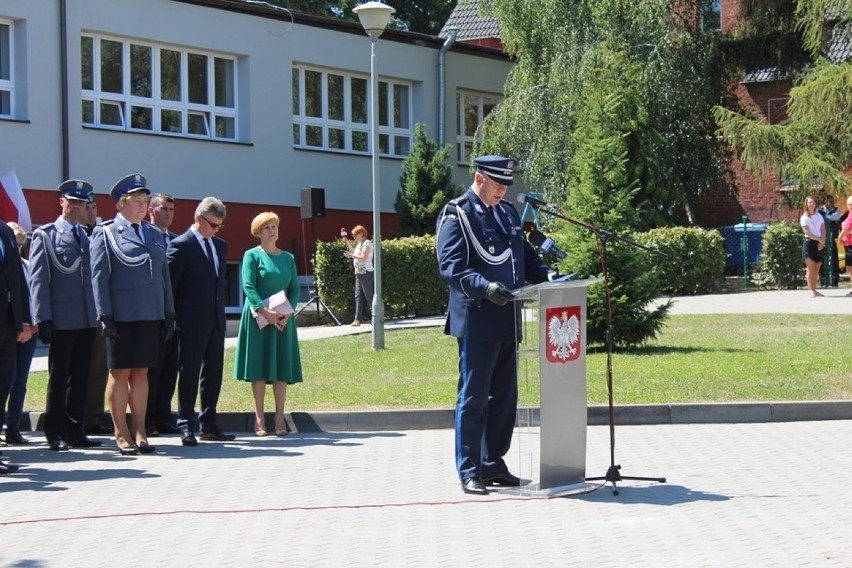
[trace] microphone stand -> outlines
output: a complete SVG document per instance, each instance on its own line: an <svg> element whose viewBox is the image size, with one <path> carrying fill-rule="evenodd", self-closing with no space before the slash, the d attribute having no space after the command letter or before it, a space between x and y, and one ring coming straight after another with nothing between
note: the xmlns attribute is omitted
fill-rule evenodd
<svg viewBox="0 0 852 568"><path fill-rule="evenodd" d="M603 480L612 484L613 494L619 495L617 482L625 480L648 481L663 483L667 482L665 477L651 477L625 476L621 475L621 465L615 464L615 414L612 369L613 341L611 298L607 262L607 245L610 240L621 241L663 257L665 253L591 225L568 217L546 204L543 205L533 204L534 208L537 205L540 211L554 217L584 228L594 234L598 240L600 245L601 266L604 284L606 315L606 382L608 397L609 432L610 444L610 465L604 476L586 477L585 481L596 481Z"/></svg>

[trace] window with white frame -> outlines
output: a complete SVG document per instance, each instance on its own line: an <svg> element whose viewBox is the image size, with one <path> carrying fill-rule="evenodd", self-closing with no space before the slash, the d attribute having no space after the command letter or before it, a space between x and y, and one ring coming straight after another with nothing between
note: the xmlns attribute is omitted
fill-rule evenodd
<svg viewBox="0 0 852 568"><path fill-rule="evenodd" d="M701 12L700 25L703 32L717 32L721 31L721 0L706 0L705 4L700 8Z"/></svg>
<svg viewBox="0 0 852 568"><path fill-rule="evenodd" d="M293 143L294 147L369 154L370 124L369 76L365 76L304 66L293 66L292 74ZM379 146L381 154L392 156L406 156L410 152L413 133L412 105L413 89L411 83L391 80L380 80L378 85L379 121Z"/></svg>
<svg viewBox="0 0 852 568"><path fill-rule="evenodd" d="M0 117L14 117L14 72L13 65L14 61L13 48L13 27L12 22L0 19Z"/></svg>
<svg viewBox="0 0 852 568"><path fill-rule="evenodd" d="M457 96L457 132L456 155L459 163L470 164L472 148L475 141L481 141L481 134L478 129L485 119L494 109L501 99L498 95L465 91L458 91Z"/></svg>
<svg viewBox="0 0 852 568"><path fill-rule="evenodd" d="M238 107L236 81L237 58L227 55L84 33L81 38L82 116L84 124L107 128L226 140L238 140Z"/></svg>

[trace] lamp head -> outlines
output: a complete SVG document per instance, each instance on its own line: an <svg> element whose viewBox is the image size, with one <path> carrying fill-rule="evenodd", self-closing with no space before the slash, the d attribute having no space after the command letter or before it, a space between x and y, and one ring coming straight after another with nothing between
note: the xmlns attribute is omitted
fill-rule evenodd
<svg viewBox="0 0 852 568"><path fill-rule="evenodd" d="M353 12L357 14L360 22L365 31L370 38L375 41L382 35L392 14L395 13L395 9L379 1L371 1L360 5L353 9Z"/></svg>

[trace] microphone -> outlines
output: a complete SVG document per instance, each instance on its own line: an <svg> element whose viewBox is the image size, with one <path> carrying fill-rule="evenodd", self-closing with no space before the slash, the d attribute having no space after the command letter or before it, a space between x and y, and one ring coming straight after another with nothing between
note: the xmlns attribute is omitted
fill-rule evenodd
<svg viewBox="0 0 852 568"><path fill-rule="evenodd" d="M519 193L516 198L519 203L528 204L534 207L548 207L547 203L529 194L525 193Z"/></svg>
<svg viewBox="0 0 852 568"><path fill-rule="evenodd" d="M528 238L531 243L539 248L545 254L550 253L554 254L557 259L561 260L567 257L565 252L558 248L553 240L537 230L532 230L529 235Z"/></svg>

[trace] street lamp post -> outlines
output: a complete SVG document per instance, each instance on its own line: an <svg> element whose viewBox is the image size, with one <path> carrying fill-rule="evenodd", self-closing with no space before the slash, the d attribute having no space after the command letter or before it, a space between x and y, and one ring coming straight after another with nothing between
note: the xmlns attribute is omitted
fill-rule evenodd
<svg viewBox="0 0 852 568"><path fill-rule="evenodd" d="M381 250L381 217L379 163L380 153L378 131L378 75L375 62L376 58L375 49L376 42L385 29L389 20L395 9L381 2L370 1L353 9L366 33L371 39L371 110L370 114L371 120L372 194L373 230L374 246L373 258L374 268L374 293L372 301L372 345L374 350L384 349L384 308L382 296Z"/></svg>

